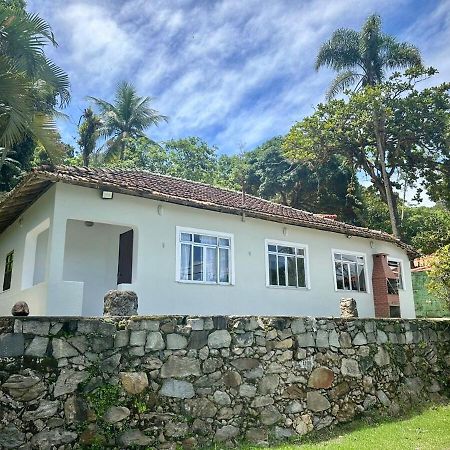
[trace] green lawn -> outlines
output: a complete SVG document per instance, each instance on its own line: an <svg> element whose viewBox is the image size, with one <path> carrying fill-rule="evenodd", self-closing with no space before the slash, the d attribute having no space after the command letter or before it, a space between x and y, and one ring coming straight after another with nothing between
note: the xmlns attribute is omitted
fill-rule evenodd
<svg viewBox="0 0 450 450"><path fill-rule="evenodd" d="M347 424L326 432L319 433L313 437L305 437L301 444L292 444L270 448L273 450L313 450L317 449L342 450L374 450L378 449L387 450L437 450L450 449L450 405L429 408L408 417L396 419L362 420ZM249 450L257 447L241 447L241 450Z"/></svg>

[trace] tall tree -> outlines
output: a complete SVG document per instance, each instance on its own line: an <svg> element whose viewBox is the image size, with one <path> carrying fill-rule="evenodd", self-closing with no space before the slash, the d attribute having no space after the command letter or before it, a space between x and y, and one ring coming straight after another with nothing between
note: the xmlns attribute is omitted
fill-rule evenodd
<svg viewBox="0 0 450 450"><path fill-rule="evenodd" d="M87 167L89 166L90 158L92 154L95 150L96 145L99 135L99 130L101 126L101 122L98 116L96 116L91 108L85 108L82 118L83 119L82 123L78 126L79 138L77 142L80 148L82 156L84 166Z"/></svg>
<svg viewBox="0 0 450 450"><path fill-rule="evenodd" d="M386 72L401 69L405 69L416 66L420 66L422 62L419 50L412 45L405 42L398 42L395 37L382 33L382 24L380 16L372 15L367 18L360 32L350 29L342 28L335 31L330 39L322 45L317 56L315 66L317 71L325 65L338 72L328 91L327 97L331 98L354 85L358 88L379 83L385 78Z"/></svg>
<svg viewBox="0 0 450 450"><path fill-rule="evenodd" d="M205 141L197 137L188 137L186 138L170 140L163 143L163 146L167 152L169 165L167 173L173 176L179 177L195 181L210 183L214 182L214 175L216 168L216 148L208 145Z"/></svg>
<svg viewBox="0 0 450 450"><path fill-rule="evenodd" d="M36 14L30 14L20 8L20 3L10 5L0 4L0 163L0 170L14 146L18 144L27 137L31 137L44 145L50 156L54 159L61 155L61 149L58 143L58 135L53 116L58 115L55 106L64 107L70 99L68 75L45 56L45 45L57 46L53 33L49 25Z"/></svg>
<svg viewBox="0 0 450 450"><path fill-rule="evenodd" d="M283 153L283 137L279 136L271 139L245 155L248 165L247 188L250 193L269 199L294 208L303 209L316 213L334 214L338 215L340 219L352 222L356 220L355 209L357 202L356 196L352 192L352 188L358 188L358 183L349 167L344 164L343 158L332 157L323 164L313 167L310 161L294 161L287 159Z"/></svg>
<svg viewBox="0 0 450 450"><path fill-rule="evenodd" d="M395 73L389 80L375 86L367 86L356 92L350 93L347 100L333 100L325 104L318 105L315 113L295 125L289 133L284 145L288 156L302 160L308 159L319 164L334 155L343 155L350 164L366 173L388 207L393 235L399 236L398 198L394 193L398 169L411 180L440 171L449 162L450 150L448 143L450 103L449 83L421 90L417 89L416 84L435 73L435 69L409 69L404 77Z"/></svg>
<svg viewBox="0 0 450 450"><path fill-rule="evenodd" d="M115 155L119 155L120 159L123 161L127 138L134 138L145 137L145 130L152 125L157 125L163 121L167 121L168 118L149 106L152 101L151 97L139 97L133 84L126 82L120 82L117 87L114 102L110 103L104 100L94 97L89 97L100 110L100 117L102 124L99 130L100 135L107 139L106 144L105 157L108 159Z"/></svg>

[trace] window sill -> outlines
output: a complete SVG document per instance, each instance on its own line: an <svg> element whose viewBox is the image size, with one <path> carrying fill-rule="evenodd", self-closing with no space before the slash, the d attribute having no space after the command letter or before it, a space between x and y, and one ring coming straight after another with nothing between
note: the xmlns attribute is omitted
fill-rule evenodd
<svg viewBox="0 0 450 450"><path fill-rule="evenodd" d="M235 284L231 283L227 283L207 282L200 281L182 280L176 280L177 283L191 285L198 285L217 286L232 286Z"/></svg>
<svg viewBox="0 0 450 450"><path fill-rule="evenodd" d="M266 283L266 287L271 289L280 290L287 290L304 291L308 291L312 289L309 287L299 287L289 286L285 286L267 285Z"/></svg>

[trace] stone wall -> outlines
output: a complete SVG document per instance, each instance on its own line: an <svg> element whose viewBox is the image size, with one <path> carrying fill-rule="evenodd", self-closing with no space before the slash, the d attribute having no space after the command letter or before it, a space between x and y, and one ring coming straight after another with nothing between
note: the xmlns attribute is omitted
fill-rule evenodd
<svg viewBox="0 0 450 450"><path fill-rule="evenodd" d="M214 440L218 447L236 445L243 440L263 445L272 440L280 440L351 420L357 415L381 408L395 413L422 399L441 400L448 392L450 361L450 321L388 320L237 317L143 317L96 319L52 318L0 318L0 447L21 449L136 447L174 449L180 444L185 448L203 448Z"/></svg>

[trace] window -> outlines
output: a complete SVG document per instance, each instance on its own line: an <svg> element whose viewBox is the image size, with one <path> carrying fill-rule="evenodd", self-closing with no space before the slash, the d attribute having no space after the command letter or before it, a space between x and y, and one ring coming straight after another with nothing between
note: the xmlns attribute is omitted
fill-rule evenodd
<svg viewBox="0 0 450 450"><path fill-rule="evenodd" d="M11 285L11 281L13 266L13 259L14 251L11 251L11 252L7 254L5 264L4 278L3 285L3 291L10 289Z"/></svg>
<svg viewBox="0 0 450 450"><path fill-rule="evenodd" d="M308 287L307 270L307 248L303 245L281 242L266 241L267 267L267 286L274 286L300 288L304 288Z"/></svg>
<svg viewBox="0 0 450 450"><path fill-rule="evenodd" d="M390 312L390 316L388 317L395 318L401 318L401 315L400 306L391 305L389 308Z"/></svg>
<svg viewBox="0 0 450 450"><path fill-rule="evenodd" d="M177 281L213 284L232 284L232 235L205 231L178 229L178 248Z"/></svg>
<svg viewBox="0 0 450 450"><path fill-rule="evenodd" d="M355 254L338 251L333 251L333 259L335 275L335 284L337 290L357 291L362 292L367 292L366 271L365 256L361 254Z"/></svg>
<svg viewBox="0 0 450 450"><path fill-rule="evenodd" d="M399 260L388 258L388 266L397 277L392 279L387 279L388 294L398 295L399 289L403 289L403 283L402 272L401 261Z"/></svg>

